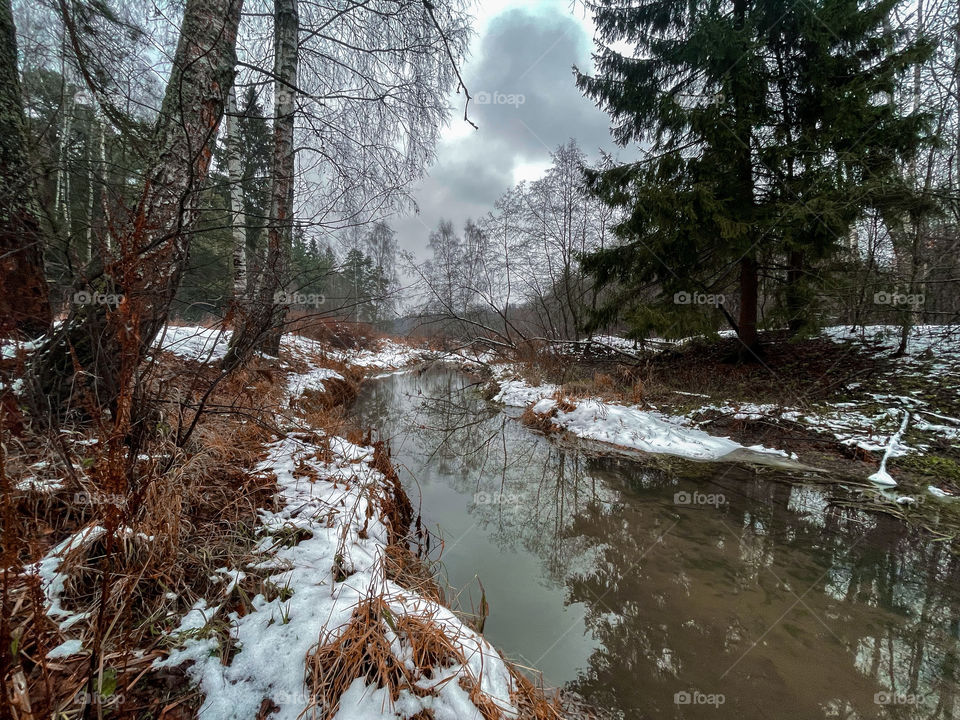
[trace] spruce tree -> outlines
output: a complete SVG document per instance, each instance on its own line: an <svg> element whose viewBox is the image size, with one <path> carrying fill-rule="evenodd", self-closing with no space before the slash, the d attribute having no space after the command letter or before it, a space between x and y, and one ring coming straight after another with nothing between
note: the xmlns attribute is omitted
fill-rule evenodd
<svg viewBox="0 0 960 720"><path fill-rule="evenodd" d="M625 220L615 229L621 243L584 257L585 267L600 284L618 288L593 318L596 324L619 316L663 330L690 326L683 321L704 313L689 298L711 298L740 336L744 358L757 357L760 277L770 277L784 289L782 308L792 329L798 330L807 319L809 293L817 284L808 267L835 254L851 225L866 208L904 208L914 203L900 172L924 141L925 116L900 114L891 99L897 78L929 55L927 43L910 41L888 21L898 0L859 3L854 0L722 0L678 2L671 0L601 1L592 5L600 38L596 77L577 72L578 87L611 115L615 140L624 145L639 141L646 154L639 162L587 173L592 189L611 205L625 209ZM738 318L721 293L733 284L739 289ZM640 300L642 290L656 289L658 300L652 307ZM612 48L619 41L637 49L628 56Z"/></svg>

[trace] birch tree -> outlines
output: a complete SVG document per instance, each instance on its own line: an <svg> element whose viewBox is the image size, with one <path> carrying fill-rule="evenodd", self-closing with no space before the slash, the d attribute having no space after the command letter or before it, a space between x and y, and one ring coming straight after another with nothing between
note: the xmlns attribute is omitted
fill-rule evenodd
<svg viewBox="0 0 960 720"><path fill-rule="evenodd" d="M137 201L116 238L117 254L94 279L94 284L71 307L69 317L34 355L32 371L35 407L46 415L63 413L69 406L68 397L78 390L85 391L86 407L114 407L166 319L189 253L191 232L197 216L201 186L209 171L212 147L234 77L236 38L242 4L241 0L187 0L171 72L154 131L154 157ZM69 28L74 20L64 5L64 19ZM89 87L96 94L99 87Z"/></svg>
<svg viewBox="0 0 960 720"><path fill-rule="evenodd" d="M230 203L233 246L232 247L232 280L233 298L235 303L246 298L247 284L247 241L245 203L241 163L241 150L239 134L239 120L237 107L235 86L232 85L228 94L225 120Z"/></svg>

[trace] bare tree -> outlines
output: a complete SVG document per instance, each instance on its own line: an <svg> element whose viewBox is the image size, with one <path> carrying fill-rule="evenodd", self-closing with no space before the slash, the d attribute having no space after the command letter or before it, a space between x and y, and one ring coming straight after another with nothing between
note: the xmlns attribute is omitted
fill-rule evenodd
<svg viewBox="0 0 960 720"><path fill-rule="evenodd" d="M87 390L87 407L109 407L115 404L164 323L189 252L191 234L197 215L200 190L209 170L212 146L234 77L236 36L242 4L241 0L187 0L171 74L154 132L154 157L149 175L144 181L136 207L132 208L116 240L119 257L107 263L83 299L85 304L74 303L67 319L34 356L32 370L35 404L46 413L61 414L69 405L67 400L77 385ZM75 39L77 35L69 8L62 5L64 20ZM93 82L89 88L95 93L101 89Z"/></svg>

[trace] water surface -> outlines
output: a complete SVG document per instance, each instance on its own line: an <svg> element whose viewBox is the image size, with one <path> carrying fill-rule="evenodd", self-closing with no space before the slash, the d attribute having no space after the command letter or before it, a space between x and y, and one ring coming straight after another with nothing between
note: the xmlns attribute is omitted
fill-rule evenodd
<svg viewBox="0 0 960 720"><path fill-rule="evenodd" d="M390 375L366 384L355 406L356 418L388 438L403 481L424 522L442 537L444 578L460 592L461 607L479 607L481 582L491 610L483 633L514 662L542 671L545 684L577 693L589 703L622 718L960 718L957 696L960 623L960 565L948 544L933 541L894 518L847 507L842 486L734 464L653 463L627 457L604 457L577 443L540 436L482 399L466 376L448 369Z"/></svg>

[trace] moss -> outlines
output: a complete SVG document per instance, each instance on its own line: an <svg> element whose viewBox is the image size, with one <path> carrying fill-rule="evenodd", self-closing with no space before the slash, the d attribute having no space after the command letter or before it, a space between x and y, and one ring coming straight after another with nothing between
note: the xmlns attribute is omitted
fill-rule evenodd
<svg viewBox="0 0 960 720"><path fill-rule="evenodd" d="M960 462L948 457L932 454L912 454L891 460L892 465L898 468L921 475L934 477L941 480L947 480L960 485Z"/></svg>

